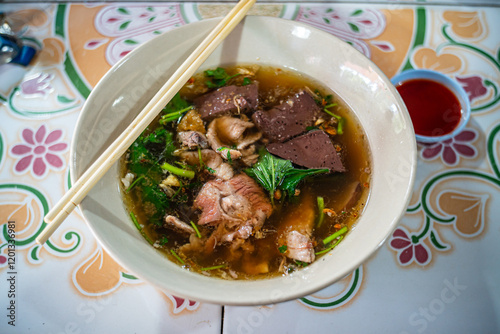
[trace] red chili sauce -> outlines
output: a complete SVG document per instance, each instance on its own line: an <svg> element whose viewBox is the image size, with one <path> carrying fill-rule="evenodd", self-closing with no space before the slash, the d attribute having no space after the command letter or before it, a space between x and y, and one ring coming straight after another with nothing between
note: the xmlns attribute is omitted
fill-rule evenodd
<svg viewBox="0 0 500 334"><path fill-rule="evenodd" d="M427 136L439 136L447 134L451 132L456 128L460 121L461 115L461 106L459 101L455 95L446 87L440 83L425 79L412 79L396 86L398 91L406 105L410 115L414 128L416 134Z"/></svg>

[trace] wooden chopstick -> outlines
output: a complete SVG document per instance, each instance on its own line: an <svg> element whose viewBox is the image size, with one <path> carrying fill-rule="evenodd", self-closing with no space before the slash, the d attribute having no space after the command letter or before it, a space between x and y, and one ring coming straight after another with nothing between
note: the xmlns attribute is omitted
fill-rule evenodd
<svg viewBox="0 0 500 334"><path fill-rule="evenodd" d="M155 118L164 107L182 87L215 49L229 34L245 16L256 0L240 0L234 8L226 15L161 88L133 121L123 132L87 170L49 212L44 219L47 224L36 240L39 244L44 244L47 240L115 162L120 158L145 129Z"/></svg>

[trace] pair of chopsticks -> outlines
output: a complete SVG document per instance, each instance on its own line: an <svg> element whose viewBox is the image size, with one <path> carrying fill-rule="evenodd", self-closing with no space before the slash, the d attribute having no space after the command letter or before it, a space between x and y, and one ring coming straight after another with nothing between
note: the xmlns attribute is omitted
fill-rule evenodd
<svg viewBox="0 0 500 334"><path fill-rule="evenodd" d="M87 170L49 212L44 219L47 225L36 239L37 243L44 244L53 233L109 169L126 151L166 105L190 78L215 49L229 34L245 16L256 0L240 0L237 4L210 33L161 88L134 120L124 131Z"/></svg>

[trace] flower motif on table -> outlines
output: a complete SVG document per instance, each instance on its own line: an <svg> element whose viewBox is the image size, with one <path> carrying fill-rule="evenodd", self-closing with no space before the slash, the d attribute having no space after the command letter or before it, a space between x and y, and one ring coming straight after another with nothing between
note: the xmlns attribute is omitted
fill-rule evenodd
<svg viewBox="0 0 500 334"><path fill-rule="evenodd" d="M457 56L452 54L447 53L443 53L438 55L435 50L430 48L423 47L416 49L412 56L412 61L415 68L427 69L437 71L446 74L457 72L462 68L462 63L461 59Z"/></svg>
<svg viewBox="0 0 500 334"><path fill-rule="evenodd" d="M470 102L473 102L474 99L483 97L488 91L486 87L483 82L483 80L480 76L476 76L458 77L457 75L456 79L461 85L464 89L468 95Z"/></svg>
<svg viewBox="0 0 500 334"><path fill-rule="evenodd" d="M444 11L443 18L447 21L451 23L451 28L454 33L458 36L469 39L478 39L482 37L486 30L483 26L478 12L451 11Z"/></svg>
<svg viewBox="0 0 500 334"><path fill-rule="evenodd" d="M0 269L6 267L9 262L5 262L9 243L15 243L17 252L23 251L26 255L26 260L31 264L38 264L43 263L42 252L49 252L52 256L63 257L68 257L73 255L80 248L81 238L77 232L69 230L54 234L43 246L36 243L35 239L42 231L44 226L43 217L48 213L49 205L45 195L38 189L26 184L14 183L0 183L0 215L4 220L0 224ZM7 232L9 227L8 221L14 222L15 239L11 238L11 234ZM17 259L21 260L20 255Z"/></svg>
<svg viewBox="0 0 500 334"><path fill-rule="evenodd" d="M73 283L79 292L87 296L102 296L110 293L117 289L124 281L135 281L134 277L129 275L123 274L124 271L119 264L114 261L107 252L102 249L101 246L97 245L93 253L83 262L77 266L73 273Z"/></svg>
<svg viewBox="0 0 500 334"><path fill-rule="evenodd" d="M85 42L85 48L90 49L106 45L106 58L109 64L113 65L139 45L151 39L157 35L186 23L179 5L167 4L163 5L157 4L153 5L131 4L124 5L115 5L105 6L97 15L95 21L95 28L103 36L111 38L111 42L107 43L107 39L92 39Z"/></svg>
<svg viewBox="0 0 500 334"><path fill-rule="evenodd" d="M437 204L440 210L449 215L455 218L453 225L455 232L459 235L463 237L469 238L477 236L481 234L485 225L485 215L486 203L489 198L489 194L471 194L467 192L452 190L447 190L439 194Z"/></svg>
<svg viewBox="0 0 500 334"><path fill-rule="evenodd" d="M414 262L419 265L423 266L427 264L431 261L431 253L427 245L420 241L417 236L411 234L403 227L398 227L395 231L389 244L391 248L397 251L399 264L405 266L410 264Z"/></svg>
<svg viewBox="0 0 500 334"><path fill-rule="evenodd" d="M189 311L193 311L197 309L200 305L200 303L196 301L193 301L179 297L174 296L163 291L164 295L172 302L173 307L172 312L175 316L185 310Z"/></svg>
<svg viewBox="0 0 500 334"><path fill-rule="evenodd" d="M352 8L335 8L328 6L319 5L317 6L301 6L298 14L296 20L306 23L328 32L342 39L357 49L369 58L371 56L369 45L363 40L368 39L372 39L380 35L384 30L386 26L385 16L380 11L369 9L360 9L352 10ZM385 52L389 52L395 48L390 42L382 41L371 43Z"/></svg>
<svg viewBox="0 0 500 334"><path fill-rule="evenodd" d="M37 178L42 178L46 176L49 170L62 171L65 167L65 162L62 154L67 151L68 144L62 140L63 131L59 129L48 132L46 125L42 125L35 131L28 128L22 129L22 136L23 142L13 146L10 151L11 155L18 159L14 167L15 174L22 174L28 171Z"/></svg>
<svg viewBox="0 0 500 334"><path fill-rule="evenodd" d="M428 144L420 143L423 147L421 154L422 159L427 160L433 160L440 156L443 163L449 166L457 166L460 157L471 159L475 158L478 154L476 149L472 144L478 136L476 131L472 129L467 128L454 137L444 141Z"/></svg>
<svg viewBox="0 0 500 334"><path fill-rule="evenodd" d="M22 82L20 86L20 90L21 94L25 97L32 98L44 97L51 93L54 89L51 84L51 80L55 77L51 74L43 73L39 73L34 76L29 78Z"/></svg>

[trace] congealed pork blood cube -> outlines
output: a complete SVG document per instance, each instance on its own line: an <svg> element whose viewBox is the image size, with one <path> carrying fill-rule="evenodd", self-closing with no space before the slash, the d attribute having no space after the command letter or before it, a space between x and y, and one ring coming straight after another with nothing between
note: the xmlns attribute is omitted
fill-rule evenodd
<svg viewBox="0 0 500 334"><path fill-rule="evenodd" d="M244 86L225 86L195 99L194 102L195 106L203 120L209 121L219 116L236 114L256 110L258 103L258 87L256 83Z"/></svg>
<svg viewBox="0 0 500 334"><path fill-rule="evenodd" d="M268 138L270 142L283 142L295 136L306 132L308 126L312 126L317 118L321 110L311 95L305 91L301 91L288 98L286 101L279 105L274 107L268 111L257 111L252 115L252 119L260 131Z"/></svg>
<svg viewBox="0 0 500 334"><path fill-rule="evenodd" d="M269 152L281 158L292 161L295 164L308 168L316 169L328 168L332 172L344 172L346 171L341 158L330 138L326 133L320 130L312 131L289 140L283 143L269 143L266 147Z"/></svg>

